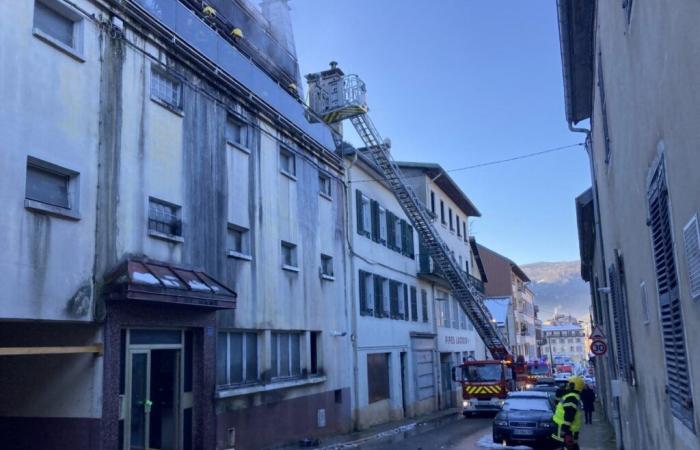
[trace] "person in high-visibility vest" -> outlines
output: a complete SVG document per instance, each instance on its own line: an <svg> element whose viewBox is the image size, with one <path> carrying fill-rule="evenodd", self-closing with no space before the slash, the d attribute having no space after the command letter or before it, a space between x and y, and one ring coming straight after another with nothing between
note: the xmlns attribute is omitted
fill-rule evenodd
<svg viewBox="0 0 700 450"><path fill-rule="evenodd" d="M566 391L557 405L553 416L553 420L557 426L557 430L556 434L552 434L552 438L560 443L566 450L579 450L578 441L579 432L581 428L582 416L582 407L580 394L585 385L584 380L578 376L573 376L569 378Z"/></svg>

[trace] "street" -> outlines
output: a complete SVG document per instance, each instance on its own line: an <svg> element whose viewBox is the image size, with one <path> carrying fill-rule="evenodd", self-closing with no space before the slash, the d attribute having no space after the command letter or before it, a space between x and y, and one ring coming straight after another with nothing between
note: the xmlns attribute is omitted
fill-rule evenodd
<svg viewBox="0 0 700 450"><path fill-rule="evenodd" d="M486 435L490 435L493 418L488 416L466 418L459 416L451 416L440 421L420 425L405 432L391 435L360 446L361 449L400 449L404 450L451 449L477 449L485 447L477 446L477 442Z"/></svg>

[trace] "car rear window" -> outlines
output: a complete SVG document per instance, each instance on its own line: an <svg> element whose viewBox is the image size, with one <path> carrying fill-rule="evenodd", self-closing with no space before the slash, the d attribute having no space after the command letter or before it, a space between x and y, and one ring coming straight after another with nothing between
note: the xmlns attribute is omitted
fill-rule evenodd
<svg viewBox="0 0 700 450"><path fill-rule="evenodd" d="M551 411L551 404L546 398L510 398L505 401L502 409L508 411L524 410L545 411Z"/></svg>

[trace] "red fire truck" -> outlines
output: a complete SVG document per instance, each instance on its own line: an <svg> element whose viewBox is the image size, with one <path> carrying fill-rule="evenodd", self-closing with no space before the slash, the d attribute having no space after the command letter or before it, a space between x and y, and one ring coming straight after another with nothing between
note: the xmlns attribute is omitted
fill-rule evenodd
<svg viewBox="0 0 700 450"><path fill-rule="evenodd" d="M514 364L508 360L473 360L466 361L461 365L453 369L453 380L460 383L462 387L462 413L467 414L484 411L496 411L500 410L508 393L516 389L516 375L513 369Z"/></svg>

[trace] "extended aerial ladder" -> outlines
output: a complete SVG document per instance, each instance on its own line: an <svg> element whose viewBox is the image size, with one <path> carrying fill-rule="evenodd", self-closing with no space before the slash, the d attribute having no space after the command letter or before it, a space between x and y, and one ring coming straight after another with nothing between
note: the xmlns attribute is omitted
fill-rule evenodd
<svg viewBox="0 0 700 450"><path fill-rule="evenodd" d="M333 125L349 119L364 143L374 162L381 172L416 231L423 245L436 267L452 288L452 292L488 349L494 359L503 360L511 358L505 340L492 321L492 317L484 304L482 294L476 289L451 253L435 227L429 213L405 181L400 169L392 158L384 141L368 115L365 83L356 75L345 75L333 61L329 70L312 74L306 76L309 86L309 102L311 109L327 123Z"/></svg>

